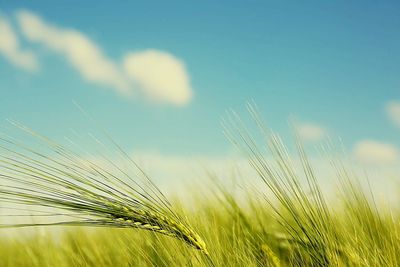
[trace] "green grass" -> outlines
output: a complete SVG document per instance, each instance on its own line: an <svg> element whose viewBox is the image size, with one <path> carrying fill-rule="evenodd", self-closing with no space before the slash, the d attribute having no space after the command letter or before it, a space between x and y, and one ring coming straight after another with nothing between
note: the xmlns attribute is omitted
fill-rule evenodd
<svg viewBox="0 0 400 267"><path fill-rule="evenodd" d="M34 226L30 228L15 228L18 224L1 225L6 229L0 229L0 266L399 266L400 244L400 213L388 206L378 206L372 194L362 186L348 168L338 160L331 162L336 172L340 195L336 200L327 201L319 185L318 173L314 171L299 137L295 136L295 150L301 163L299 168L295 168L288 151L278 136L267 130L254 108L249 107L261 135L261 142L256 142L257 137L251 134L235 114L228 118L225 127L228 137L248 159L263 185L259 190L240 187L239 195L227 189L224 182L209 173L210 186L200 190L191 190L189 205L176 200L172 204L136 165L143 183L139 183L123 170L115 167L109 172L92 162L76 158L73 153L26 129L29 134L36 136L59 156L55 162L53 157L41 154L32 156L27 149L13 139L4 139L14 157L9 157L3 151L0 169L0 174L20 186L4 184L0 190L0 196L3 201L38 207L48 206L64 212L63 216L71 220L53 223L70 226L54 226L58 231L54 232L54 228L39 225L40 216L28 218L22 226ZM14 234L7 235L10 226Z"/></svg>

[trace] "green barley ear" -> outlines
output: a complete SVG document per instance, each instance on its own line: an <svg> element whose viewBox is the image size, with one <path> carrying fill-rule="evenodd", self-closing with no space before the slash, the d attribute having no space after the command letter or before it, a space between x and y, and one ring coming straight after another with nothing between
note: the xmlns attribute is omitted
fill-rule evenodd
<svg viewBox="0 0 400 267"><path fill-rule="evenodd" d="M19 124L12 123L39 143L39 148L27 145L10 136L0 134L0 200L2 204L9 203L11 208L14 212L23 210L27 206L32 207L28 209L29 216L34 218L35 222L20 221L15 224L4 224L0 227L17 227L47 225L79 225L144 229L176 238L208 255L205 243L199 235L189 226L185 220L173 211L170 203L167 199L141 168L121 149L117 145L117 150L127 166L134 170L134 174L100 154L96 155L102 164L95 160L88 159ZM42 148L46 148L48 152L42 152Z"/></svg>

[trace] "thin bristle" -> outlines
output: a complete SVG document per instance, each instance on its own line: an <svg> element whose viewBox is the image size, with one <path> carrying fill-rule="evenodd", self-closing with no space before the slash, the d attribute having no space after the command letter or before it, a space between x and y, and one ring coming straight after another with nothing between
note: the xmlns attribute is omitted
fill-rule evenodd
<svg viewBox="0 0 400 267"><path fill-rule="evenodd" d="M112 170L105 169L102 165L88 159L84 159L72 151L25 127L14 123L19 128L35 138L44 148L49 148L52 156L40 152L24 144L9 136L4 135L0 136L0 178L3 182L0 186L0 198L3 203L8 203L33 206L41 208L50 208L64 211L62 216L71 220L55 222L35 223L30 224L23 221L19 224L10 224L0 225L0 227L18 227L41 225L82 225L127 228L136 228L155 232L176 238L203 252L207 253L204 241L188 226L184 220L173 211L169 202L153 182L149 183L150 179L145 173L127 154L123 153L127 161L139 172L139 177L135 177L107 158L106 163L111 166ZM145 180L146 184L140 182L141 178Z"/></svg>

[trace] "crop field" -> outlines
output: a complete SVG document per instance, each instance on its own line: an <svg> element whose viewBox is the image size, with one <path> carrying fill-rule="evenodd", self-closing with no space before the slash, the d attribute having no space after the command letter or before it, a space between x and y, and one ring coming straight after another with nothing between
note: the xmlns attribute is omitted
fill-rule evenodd
<svg viewBox="0 0 400 267"><path fill-rule="evenodd" d="M205 241L209 255L195 249L178 240L154 233L131 229L87 228L83 227L60 229L61 233L53 234L56 229L40 228L21 240L14 238L2 239L0 252L1 266L398 266L399 244L399 225L393 214L378 214L374 208L362 199L353 199L351 205L331 215L325 220L307 218L313 210L306 210L298 219L288 212L284 217L298 233L292 237L274 217L271 210L258 203L250 208L240 209L229 196L223 202L203 203L189 216L191 225ZM298 225L296 219L300 220Z"/></svg>
<svg viewBox="0 0 400 267"><path fill-rule="evenodd" d="M327 200L318 182L318 176L308 158L301 141L296 139L296 149L301 163L299 168L295 168L281 139L266 128L254 109L250 105L250 111L267 145L259 144L234 113L225 125L226 135L247 158L263 187L258 189L240 187L240 195L226 187L222 181L210 173L208 185L198 190L188 189L189 195L184 202L175 197L171 202L166 197L139 166L118 147L116 148L137 172L135 176L110 161L107 168L97 162L81 158L68 149L23 126L15 124L20 130L48 149L47 153L33 150L10 137L2 137L0 168L3 183L0 192L2 203L12 203L9 209L15 213L7 216L3 210L0 246L0 266L398 266L400 253L399 214L388 205L377 204L371 188L365 188L346 166L338 159L331 161L339 184L339 195L335 201ZM263 150L266 146L271 156L267 157Z"/></svg>

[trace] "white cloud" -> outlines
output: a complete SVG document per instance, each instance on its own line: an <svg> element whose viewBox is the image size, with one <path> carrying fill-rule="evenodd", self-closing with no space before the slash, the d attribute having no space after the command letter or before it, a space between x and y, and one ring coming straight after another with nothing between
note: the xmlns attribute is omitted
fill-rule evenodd
<svg viewBox="0 0 400 267"><path fill-rule="evenodd" d="M400 101L390 101L385 105L385 109L389 118L396 126L400 127Z"/></svg>
<svg viewBox="0 0 400 267"><path fill-rule="evenodd" d="M120 72L118 68L111 60L106 57L98 46L86 36L78 31L69 29L60 28L47 23L38 16L28 11L21 11L17 13L17 18L21 27L22 33L31 41L40 43L44 45L48 48L65 56L70 63L75 67L86 80L99 84L110 86L119 92L125 94L129 93L129 86Z"/></svg>
<svg viewBox="0 0 400 267"><path fill-rule="evenodd" d="M39 66L36 56L31 51L27 50L22 50L17 36L8 20L0 15L0 54L4 54L2 55L13 64L18 67L22 68L28 71L36 71Z"/></svg>
<svg viewBox="0 0 400 267"><path fill-rule="evenodd" d="M192 96L192 90L190 86L189 78L183 62L171 54L155 50L148 50L138 53L129 53L124 59L124 66L127 73L130 77L134 79L144 91L145 95L155 101L170 102L178 105L182 105L188 103Z"/></svg>
<svg viewBox="0 0 400 267"><path fill-rule="evenodd" d="M326 134L326 130L322 127L318 125L310 123L301 123L298 127L297 129L300 136L304 141L318 141L322 139Z"/></svg>
<svg viewBox="0 0 400 267"><path fill-rule="evenodd" d="M399 153L398 149L394 146L390 144L376 141L372 140L364 140L359 142L354 146L353 153L356 159L362 163L371 164L387 164L396 162L399 158Z"/></svg>
<svg viewBox="0 0 400 267"><path fill-rule="evenodd" d="M47 48L65 57L70 64L80 73L82 77L88 81L115 89L119 93L126 96L130 96L138 90L144 95L155 102L162 103L162 102L177 105L182 105L187 103L191 100L192 94L192 90L190 86L189 77L183 62L174 56L168 53L156 50L148 50L141 52L133 53L129 53L123 58L124 64L116 63L105 55L101 49L96 43L83 33L76 30L59 27L48 23L39 16L29 11L21 11L17 13L17 19L20 25L21 30L24 36L31 41L39 43L43 45Z"/></svg>

